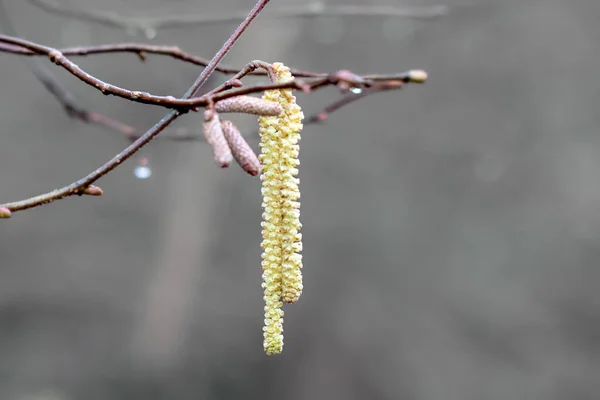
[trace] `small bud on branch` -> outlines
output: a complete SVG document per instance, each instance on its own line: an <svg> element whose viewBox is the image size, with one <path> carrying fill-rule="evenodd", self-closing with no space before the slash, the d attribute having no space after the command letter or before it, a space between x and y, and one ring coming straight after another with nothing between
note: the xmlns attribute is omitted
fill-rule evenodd
<svg viewBox="0 0 600 400"><path fill-rule="evenodd" d="M0 218L7 219L5 218L9 218L13 215L12 214L11 210L5 207L0 207Z"/></svg>
<svg viewBox="0 0 600 400"><path fill-rule="evenodd" d="M96 196L102 196L103 194L103 190L99 187L94 185L90 185L81 192L83 195Z"/></svg>
<svg viewBox="0 0 600 400"><path fill-rule="evenodd" d="M428 76L428 75L425 71L421 70L410 70L412 71L408 71L408 73L409 81L413 83L423 83L427 80Z"/></svg>

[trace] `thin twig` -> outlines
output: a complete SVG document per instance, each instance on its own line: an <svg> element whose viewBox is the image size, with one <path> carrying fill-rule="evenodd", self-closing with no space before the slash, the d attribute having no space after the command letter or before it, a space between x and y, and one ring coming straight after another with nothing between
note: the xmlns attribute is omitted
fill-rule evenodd
<svg viewBox="0 0 600 400"><path fill-rule="evenodd" d="M101 114L84 110L62 86L57 86L58 82L55 78L46 80L47 73L39 78L66 108L70 115L77 117L85 122L90 122L113 130L133 139L140 137L141 133L131 126ZM129 52L141 54L145 52L156 54L170 55L177 59L194 62L201 66L209 63L205 59L183 52L179 48L170 46L157 46L138 44L113 44L107 45L84 47L76 47L58 50L64 55L77 55L81 56L91 54ZM237 80L247 75L265 75L269 73L263 62L255 61L250 63L241 69L220 67L215 70L227 74L235 72L238 73L228 81L211 91L207 95L215 94L233 88L229 83ZM364 92L360 95L349 93L343 98L326 107L320 112L307 118L305 124L317 123L325 119L324 115L328 115L340 108L369 94L373 94L385 89L387 85L381 85ZM356 83L373 82L389 82L392 86L399 82L406 82L409 72L399 74L383 75L366 75L360 76L350 75L350 79ZM162 133L160 137L175 140L191 140L202 139L204 136L183 129L175 131ZM29 56L40 55L30 50L12 45L0 44L0 50L19 55ZM299 76L325 79L327 74L308 71L300 71ZM340 79L332 79L332 83L337 83Z"/></svg>
<svg viewBox="0 0 600 400"><path fill-rule="evenodd" d="M86 188L129 158L158 135L162 131L182 114L180 111L172 110L138 139L102 166L89 174L85 177L71 184L44 194L20 201L0 205L0 209L6 209L12 212L31 208L39 206L70 196L78 194L84 194ZM238 28L232 36L238 38L249 25L246 21L252 21L270 0L258 0L257 4L244 22L239 26L243 26L241 32ZM193 91L198 89L201 85L197 85L202 76L209 76L217 65L218 61L209 63L209 67L207 67L196 81L190 88L187 95L193 95ZM221 50L215 55L214 59L220 57L230 49L235 41L228 41Z"/></svg>
<svg viewBox="0 0 600 400"><path fill-rule="evenodd" d="M407 73L388 75L369 75L368 79L344 70L327 75L321 74L314 78L307 78L303 82L296 79L290 82L255 86L195 97L188 96L187 92L183 98L176 98L172 96L158 96L146 92L129 90L100 80L82 69L62 54L59 50L19 38L0 34L0 42L22 47L38 54L48 56L50 60L60 66L85 83L107 95L112 95L143 104L150 104L185 112L199 108L216 101L240 95L244 95L261 92L266 90L290 88L295 90L312 91L330 85L336 85L343 83L349 87L365 88L372 86L375 81L411 81ZM209 75L205 75L194 84L194 90L189 93L195 92L199 82L203 84ZM210 63L204 70L214 71L215 65ZM219 54L219 60L227 53Z"/></svg>
<svg viewBox="0 0 600 400"><path fill-rule="evenodd" d="M113 130L132 140L139 138L144 133L137 130L137 129L123 122L100 113L87 110L79 99L62 84L42 60L36 58L29 64L33 74L64 108L68 116L88 124L96 125L106 129ZM196 132L192 132L184 128L180 128L174 131L163 131L160 138L180 141L183 140L197 140L202 137ZM4 33L14 36L18 36L17 29L12 23L4 6L4 0L0 0L0 27ZM39 55L24 48L2 43L0 47L5 46L12 46L12 50L23 55Z"/></svg>
<svg viewBox="0 0 600 400"><path fill-rule="evenodd" d="M141 60L145 60L146 54L166 55L179 60L202 66L208 65L208 60L183 51L175 46L161 46L133 43L123 43L102 45L64 48L57 50L65 56L82 56L99 54L128 52L137 54ZM85 122L90 122L117 131L130 138L134 139L142 135L136 129L126 124L101 114L83 110L79 104L73 100L73 96L62 87L43 65L40 65L46 69L40 79L65 107L71 116L77 117ZM228 90L236 86L231 84L248 75L264 75L272 73L265 66L266 64L256 61L250 63L240 70L239 68L219 66L214 70L226 74L235 74L231 79L208 93L208 95ZM324 120L325 116L338 109L365 96L367 92L363 91L361 96L350 94L326 107L320 112L307 118L306 125ZM392 82L390 83L406 81L407 73L388 75L368 75L358 76L347 71L343 71L349 79L355 83L363 82ZM26 56L39 56L44 54L37 53L25 47L20 47L14 44L0 43L0 52L6 52ZM196 133L191 133L184 129L173 132L164 132L160 137L176 140L190 140L199 139L203 137ZM316 78L326 78L328 74L292 69L292 74L297 77ZM369 90L367 94L373 94L380 90ZM334 84L340 80L333 80Z"/></svg>
<svg viewBox="0 0 600 400"><path fill-rule="evenodd" d="M215 70L218 65L230 50L250 24L264 8L270 0L263 0L258 2L248 15L209 63L202 72L194 84L185 95L186 98L192 98L198 91L206 82L210 76Z"/></svg>
<svg viewBox="0 0 600 400"><path fill-rule="evenodd" d="M204 67L208 66L209 60L186 52L175 46L152 45L140 43L118 43L116 44L111 44L71 47L58 49L63 55L68 57L77 56L84 56L115 53L131 53L135 54L144 62L148 54L167 56L185 62ZM11 53L26 56L38 56L43 55L23 47L4 43L0 43L0 52ZM220 64L214 71L229 75L238 73L241 69L229 66L224 66ZM296 69L291 69L292 74L297 77L320 77L322 74ZM265 71L260 70L249 73L252 75L266 75ZM11 33L12 37L17 35Z"/></svg>
<svg viewBox="0 0 600 400"><path fill-rule="evenodd" d="M346 94L340 99L332 103L325 107L319 112L305 119L304 124L308 125L322 122L328 118L331 114L347 105L370 95L381 92L400 89L404 86L404 82L400 81L392 81L388 83L383 83L367 89L362 90L358 93L350 92Z"/></svg>
<svg viewBox="0 0 600 400"><path fill-rule="evenodd" d="M137 91L126 89L103 81L93 76L75 64L66 57L57 49L39 44L19 38L6 35L0 35L0 42L22 47L41 55L47 55L50 61L60 66L85 83L107 95L112 95L140 103L156 105L184 112L207 105L209 100L205 97L200 97L194 98L186 95L184 98L176 98L172 96L160 96L151 94L147 92ZM193 92L199 87L198 83L204 83L208 76L203 76L203 79L194 83ZM203 71L214 70L214 65L209 65ZM223 98L231 97L226 94ZM225 54L220 54L221 58ZM244 94L252 93L251 91Z"/></svg>

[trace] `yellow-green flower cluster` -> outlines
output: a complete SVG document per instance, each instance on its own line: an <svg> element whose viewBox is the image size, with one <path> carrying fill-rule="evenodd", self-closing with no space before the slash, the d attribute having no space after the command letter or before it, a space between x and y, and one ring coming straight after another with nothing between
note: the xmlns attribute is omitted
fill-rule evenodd
<svg viewBox="0 0 600 400"><path fill-rule="evenodd" d="M262 261L265 310L264 345L265 352L270 355L280 353L283 346L283 302L293 303L298 300L302 292L302 257L299 253L302 249L299 216L300 199L298 172L298 161L300 133L302 126L303 113L298 105L291 89L266 91L262 99L277 102L282 105L283 113L275 117L259 117L260 144L261 152L259 159L262 165L262 196L263 204L262 241L261 246L263 250ZM281 63L274 63L272 67L278 82L285 82L293 79L289 69Z"/></svg>

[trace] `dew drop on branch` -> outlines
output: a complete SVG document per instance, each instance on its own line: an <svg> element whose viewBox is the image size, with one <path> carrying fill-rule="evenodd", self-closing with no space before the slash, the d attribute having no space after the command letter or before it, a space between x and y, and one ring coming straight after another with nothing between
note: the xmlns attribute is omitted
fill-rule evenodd
<svg viewBox="0 0 600 400"><path fill-rule="evenodd" d="M156 30L154 28L150 27L144 29L144 34L146 37L146 38L150 40L155 38L157 34Z"/></svg>
<svg viewBox="0 0 600 400"><path fill-rule="evenodd" d="M142 180L150 178L152 174L152 171L149 165L149 162L147 157L141 157L138 164L134 169L134 174L137 179L142 179Z"/></svg>

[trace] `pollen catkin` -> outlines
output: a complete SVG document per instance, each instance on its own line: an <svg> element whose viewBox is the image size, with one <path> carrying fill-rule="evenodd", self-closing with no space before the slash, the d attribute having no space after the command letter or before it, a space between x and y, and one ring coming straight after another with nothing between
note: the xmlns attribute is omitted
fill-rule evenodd
<svg viewBox="0 0 600 400"><path fill-rule="evenodd" d="M276 117L259 117L259 127L261 153L259 159L262 165L262 205L263 209L262 236L263 259L262 264L265 308L264 347L266 354L276 354L282 352L283 342L283 317L282 302L292 303L298 300L302 292L302 259L299 253L302 249L299 216L299 191L297 173L300 133L302 126L303 113L297 104L291 89L266 91L261 99L278 102L282 107L283 113ZM280 63L274 63L272 67L279 83L293 79L289 69Z"/></svg>

